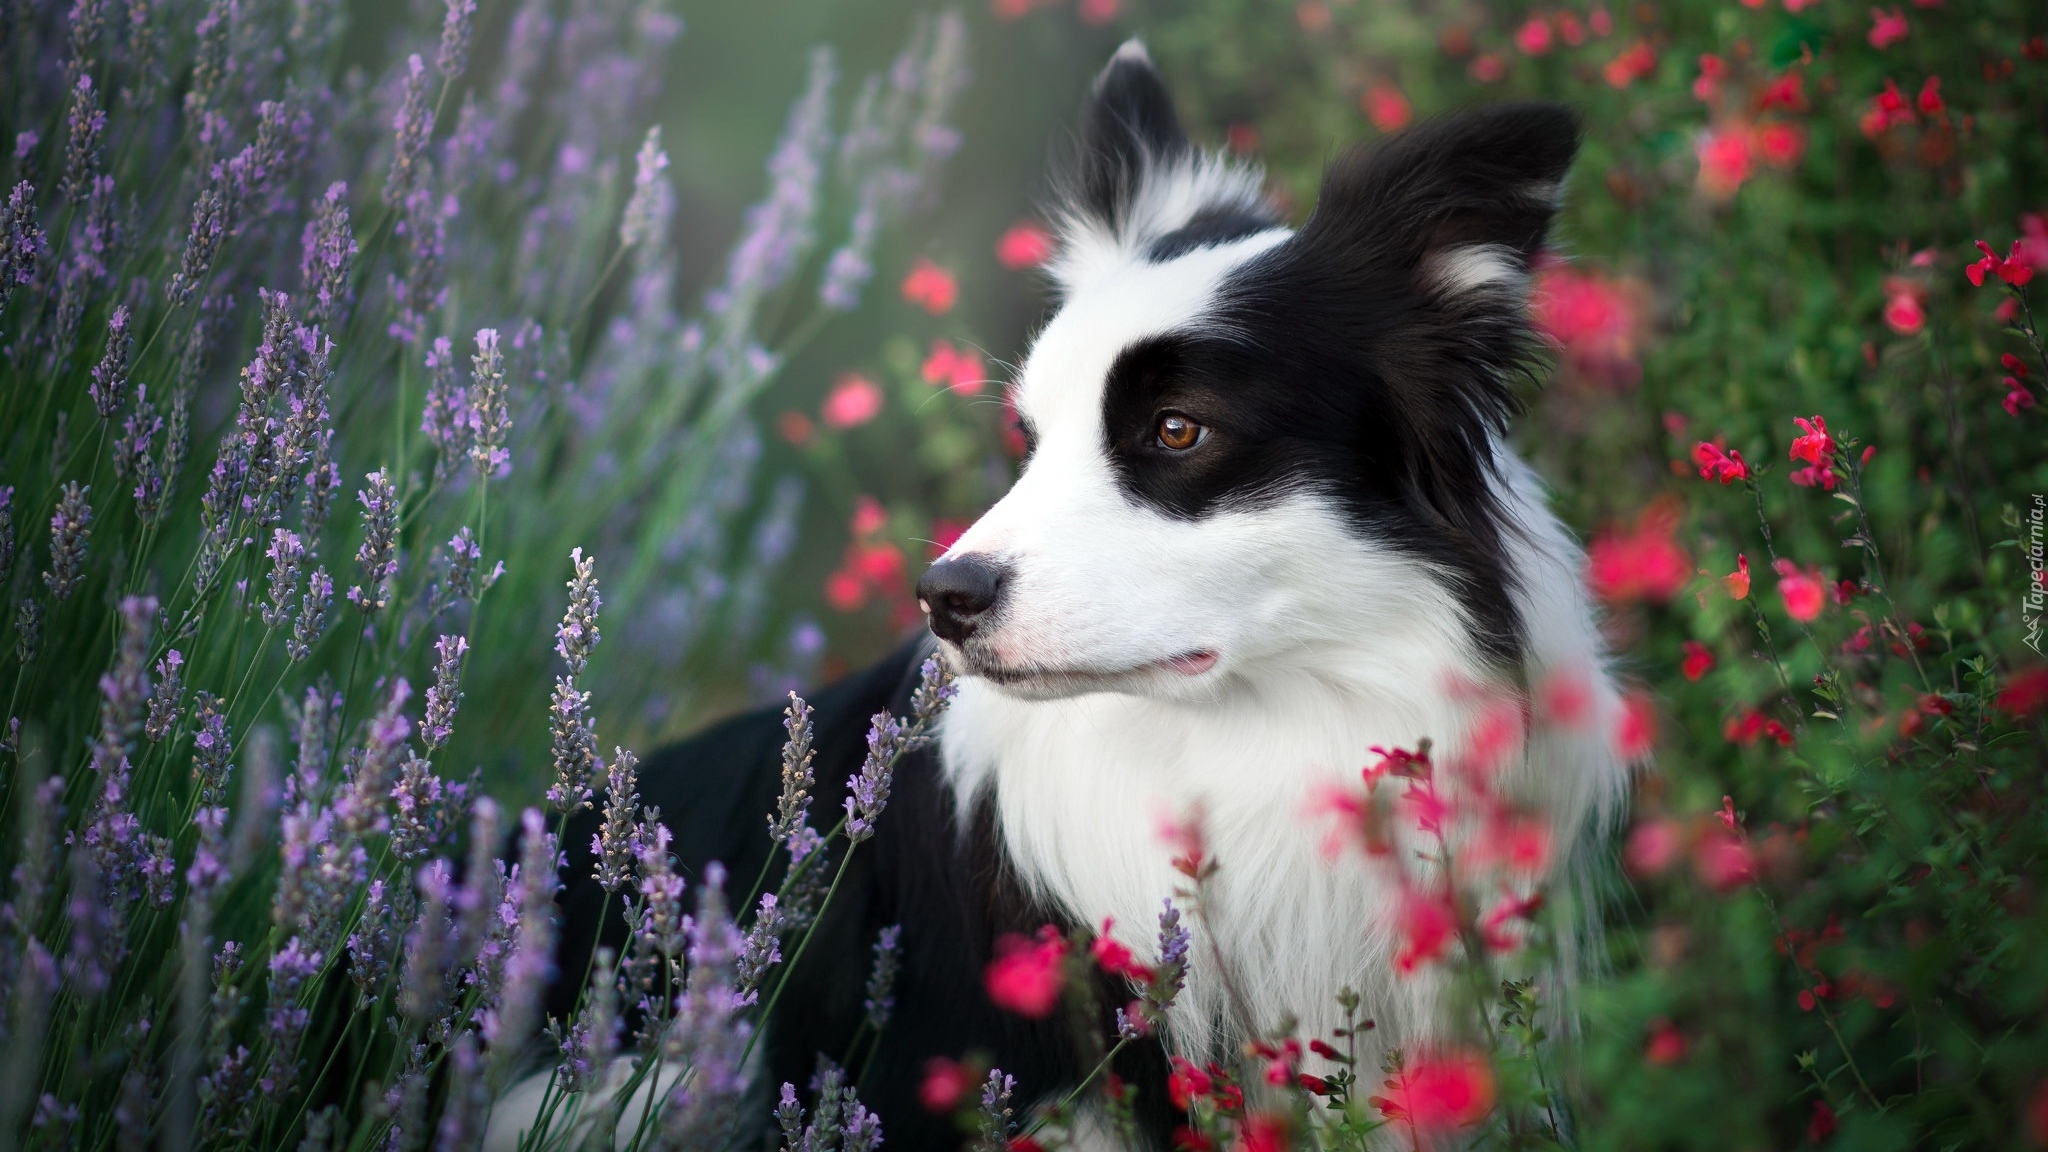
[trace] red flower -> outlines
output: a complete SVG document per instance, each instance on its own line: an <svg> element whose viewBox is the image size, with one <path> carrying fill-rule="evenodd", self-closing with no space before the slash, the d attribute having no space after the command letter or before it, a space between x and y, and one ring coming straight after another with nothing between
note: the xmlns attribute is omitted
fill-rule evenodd
<svg viewBox="0 0 2048 1152"><path fill-rule="evenodd" d="M1402 976L1410 975L1423 965L1437 961L1447 954L1456 934L1455 914L1447 895L1430 895L1410 886L1402 893L1397 914L1397 928L1403 944L1394 959L1395 970Z"/></svg>
<svg viewBox="0 0 2048 1152"><path fill-rule="evenodd" d="M1209 1095L1214 1087L1210 1077L1196 1065L1180 1056L1173 1056L1171 1060L1172 1070L1168 1082L1169 1097L1176 1108L1183 1111L1189 1110L1196 1100Z"/></svg>
<svg viewBox="0 0 2048 1152"><path fill-rule="evenodd" d="M1215 1144L1210 1138L1186 1126L1176 1127L1173 1137L1173 1147L1180 1152L1213 1152Z"/></svg>
<svg viewBox="0 0 2048 1152"><path fill-rule="evenodd" d="M1398 86L1387 82L1373 84L1361 97L1361 106L1376 129L1383 133L1397 132L1408 125L1412 118L1412 108L1410 102Z"/></svg>
<svg viewBox="0 0 2048 1152"><path fill-rule="evenodd" d="M1287 1122L1283 1117L1267 1113L1259 1113L1248 1118L1243 1124L1239 1141L1233 1146L1234 1152L1286 1152L1291 1142Z"/></svg>
<svg viewBox="0 0 2048 1152"><path fill-rule="evenodd" d="M1795 112L1804 108L1803 77L1797 73L1788 73L1770 81L1765 87L1760 99L1760 109L1784 108Z"/></svg>
<svg viewBox="0 0 2048 1152"><path fill-rule="evenodd" d="M1311 1052L1328 1060L1345 1063L1351 1062L1329 1044L1319 1039L1311 1039L1308 1046Z"/></svg>
<svg viewBox="0 0 2048 1152"><path fill-rule="evenodd" d="M1900 91L1893 80L1887 79L1883 90L1873 98L1872 103L1861 119L1860 126L1865 136L1874 138L1899 125L1912 123L1915 118L1908 101Z"/></svg>
<svg viewBox="0 0 2048 1152"><path fill-rule="evenodd" d="M1297 1076L1297 1082L1303 1089L1318 1095L1330 1095L1331 1088L1328 1082L1319 1077L1306 1073L1302 1073Z"/></svg>
<svg viewBox="0 0 2048 1152"><path fill-rule="evenodd" d="M929 354L921 366L920 375L925 382L934 386L945 386L958 395L978 395L985 383L985 365L979 353L969 348L956 348L948 340L934 338Z"/></svg>
<svg viewBox="0 0 2048 1152"><path fill-rule="evenodd" d="M2009 391L2002 402L2002 405L2009 415L2016 418L2021 410L2035 407L2035 401L2030 391L2023 387L2016 386Z"/></svg>
<svg viewBox="0 0 2048 1152"><path fill-rule="evenodd" d="M985 986L992 1001L1005 1010L1031 1018L1042 1018L1050 1014L1061 992L1066 943L1049 924L1035 940L1015 934L1006 934L996 942L997 957L985 969Z"/></svg>
<svg viewBox="0 0 2048 1152"><path fill-rule="evenodd" d="M824 593L827 603L838 612L850 613L858 610L866 604L867 592L866 586L857 573L842 568L831 573L825 580Z"/></svg>
<svg viewBox="0 0 2048 1152"><path fill-rule="evenodd" d="M1798 124L1774 123L1761 125L1753 135L1754 149L1764 162L1776 168L1787 169L1795 167L1803 157L1806 145L1806 133Z"/></svg>
<svg viewBox="0 0 2048 1152"><path fill-rule="evenodd" d="M1945 102L1940 93L1940 77L1930 75L1925 81L1916 99L1916 105L1922 114L1931 117L1937 116L1945 110Z"/></svg>
<svg viewBox="0 0 2048 1152"><path fill-rule="evenodd" d="M1738 554L1736 571L1721 578L1731 598L1735 600L1745 599L1749 594L1751 582L1749 565L1745 554Z"/></svg>
<svg viewBox="0 0 2048 1152"><path fill-rule="evenodd" d="M1883 50L1907 37L1910 29L1900 7L1894 6L1889 13L1877 8L1870 9L1873 23L1867 39L1874 49Z"/></svg>
<svg viewBox="0 0 2048 1152"><path fill-rule="evenodd" d="M1697 641L1685 641L1683 645L1684 654L1681 663L1681 672L1688 681L1696 682L1714 667L1715 661L1712 652Z"/></svg>
<svg viewBox="0 0 2048 1152"><path fill-rule="evenodd" d="M1750 134L1746 127L1738 124L1725 126L1718 130L1709 129L1702 134L1696 148L1700 167L1699 182L1702 191L1716 199L1725 199L1733 195L1753 173L1754 156L1751 147Z"/></svg>
<svg viewBox="0 0 2048 1152"><path fill-rule="evenodd" d="M1101 932L1090 944L1090 955L1107 975L1123 977L1143 982L1151 980L1153 973L1151 969L1136 962L1130 950L1110 935L1113 925L1113 919L1106 918L1103 922Z"/></svg>
<svg viewBox="0 0 2048 1152"><path fill-rule="evenodd" d="M1553 33L1549 24L1541 15L1534 15L1518 28L1514 35L1515 46L1527 56L1540 56L1545 54L1553 47Z"/></svg>
<svg viewBox="0 0 2048 1152"><path fill-rule="evenodd" d="M1613 604L1635 601L1665 602L1674 597L1692 573L1687 552L1673 538L1679 517L1676 505L1660 501L1646 508L1632 528L1613 528L1596 537L1587 552L1588 580L1595 595Z"/></svg>
<svg viewBox="0 0 2048 1152"><path fill-rule="evenodd" d="M2003 353L2000 359L2001 366L2008 372L2017 377L2024 378L2029 375L2029 369L2026 363L2018 357L2011 353Z"/></svg>
<svg viewBox="0 0 2048 1152"><path fill-rule="evenodd" d="M1976 247L1984 253L1984 257L1966 267L1966 275L1973 286L1982 286L1987 273L1994 274L2013 287L2023 286L2031 281L2035 270L2024 240L2014 240L2010 256L2001 259L1985 241L1977 240Z"/></svg>
<svg viewBox="0 0 2048 1152"><path fill-rule="evenodd" d="M941 1057L933 1059L926 1064L924 1077L918 1088L918 1099L926 1111L936 1114L949 1113L972 1088L975 1078L969 1069L952 1060Z"/></svg>
<svg viewBox="0 0 2048 1152"><path fill-rule="evenodd" d="M1638 349L1641 333L1640 291L1631 281L1606 278L1594 272L1577 270L1557 259L1545 259L1538 264L1536 286L1531 298L1531 315L1539 332L1562 349L1571 367L1582 374L1615 387L1632 386L1639 377Z"/></svg>
<svg viewBox="0 0 2048 1152"><path fill-rule="evenodd" d="M1638 80L1654 75L1658 62L1655 51L1646 40L1638 40L1609 61L1602 69L1603 78L1610 86L1617 89L1626 89Z"/></svg>
<svg viewBox="0 0 2048 1152"><path fill-rule="evenodd" d="M1389 1119L1402 1121L1419 1131L1438 1133L1472 1126L1483 1120L1492 1108L1495 1093L1492 1069L1484 1057L1474 1053L1456 1050L1417 1058L1386 1084L1387 1095L1370 1099Z"/></svg>
<svg viewBox="0 0 2048 1152"><path fill-rule="evenodd" d="M1810 1143L1817 1145L1828 1139L1837 1130L1838 1122L1835 1112L1824 1100L1815 1100L1807 1129L1807 1138Z"/></svg>
<svg viewBox="0 0 2048 1152"><path fill-rule="evenodd" d="M2048 666L2022 671L2014 675L1995 699L1995 706L2019 721L2028 719L2048 705Z"/></svg>
<svg viewBox="0 0 2048 1152"><path fill-rule="evenodd" d="M841 430L863 424L873 419L883 407L883 394L875 383L863 376L849 373L841 377L827 397L821 411L821 418L827 426Z"/></svg>
<svg viewBox="0 0 2048 1152"><path fill-rule="evenodd" d="M1751 474L1738 449L1724 451L1720 444L1703 441L1695 446L1693 457L1703 479L1715 480L1724 485L1751 478Z"/></svg>
<svg viewBox="0 0 2048 1152"><path fill-rule="evenodd" d="M1778 742L1781 746L1791 746L1795 739L1790 731L1780 722L1752 709L1741 716L1730 720L1724 726L1724 736L1729 742L1741 745L1749 745L1764 737L1768 737Z"/></svg>
<svg viewBox="0 0 2048 1152"><path fill-rule="evenodd" d="M1498 83L1506 74L1506 62L1498 52L1484 52L1474 57L1467 69L1469 75L1477 82L1487 84Z"/></svg>
<svg viewBox="0 0 2048 1152"><path fill-rule="evenodd" d="M849 531L855 538L871 537L885 528L888 521L888 513L881 503L868 493L856 496L854 509L849 522Z"/></svg>
<svg viewBox="0 0 2048 1152"><path fill-rule="evenodd" d="M1117 17L1121 8L1121 0L1081 0L1077 7L1077 13L1082 23L1092 26L1098 26L1109 23Z"/></svg>
<svg viewBox="0 0 2048 1152"><path fill-rule="evenodd" d="M1667 1020L1660 1019L1652 1023L1644 1053L1645 1060L1652 1065L1666 1066L1678 1063L1686 1057L1688 1046L1685 1036Z"/></svg>
<svg viewBox="0 0 2048 1152"><path fill-rule="evenodd" d="M1779 591L1786 611L1793 619L1803 622L1811 621L1819 615L1826 600L1827 585L1817 569L1802 570L1790 560L1780 559L1774 563L1774 569L1779 575Z"/></svg>
<svg viewBox="0 0 2048 1152"><path fill-rule="evenodd" d="M997 241L995 250L998 261L1006 268L1016 270L1037 266L1049 259L1053 251L1053 238L1045 228L1034 221L1024 220L1011 226Z"/></svg>
<svg viewBox="0 0 2048 1152"><path fill-rule="evenodd" d="M2026 1106L2025 1124L2028 1134L2038 1148L2048 1148L2048 1078L2037 1084Z"/></svg>
<svg viewBox="0 0 2048 1152"><path fill-rule="evenodd" d="M1021 1134L1011 1137L1007 1142L1007 1152L1045 1152L1044 1146L1031 1136ZM1084 0L1083 9L1085 14L1088 0ZM1116 0L1108 0L1112 5Z"/></svg>
<svg viewBox="0 0 2048 1152"><path fill-rule="evenodd" d="M1836 443L1828 431L1823 417L1817 414L1810 419L1795 416L1794 422L1803 432L1792 443L1788 459L1808 462L1809 467L1792 472L1789 478L1795 485L1833 490L1836 483L1832 470L1832 461Z"/></svg>
<svg viewBox="0 0 2048 1152"><path fill-rule="evenodd" d="M1264 1073L1267 1082L1275 1086L1282 1086L1294 1081L1301 1055L1301 1048L1298 1041L1289 1039L1280 1044L1254 1043L1251 1047L1252 1052L1267 1061Z"/></svg>
<svg viewBox="0 0 2048 1152"><path fill-rule="evenodd" d="M1704 102L1709 102L1719 96L1721 82L1729 72L1726 61L1717 55L1707 54L1701 56L1698 61L1700 73L1691 89L1695 97Z"/></svg>
<svg viewBox="0 0 2048 1152"><path fill-rule="evenodd" d="M940 315L950 310L958 299L958 283L952 274L926 258L918 258L912 265L901 285L901 293L905 301L920 306L933 315Z"/></svg>
<svg viewBox="0 0 2048 1152"><path fill-rule="evenodd" d="M1640 876L1660 875L1674 862L1683 848L1683 830L1677 821L1660 818L1638 824L1631 831L1623 852L1624 862L1630 872Z"/></svg>

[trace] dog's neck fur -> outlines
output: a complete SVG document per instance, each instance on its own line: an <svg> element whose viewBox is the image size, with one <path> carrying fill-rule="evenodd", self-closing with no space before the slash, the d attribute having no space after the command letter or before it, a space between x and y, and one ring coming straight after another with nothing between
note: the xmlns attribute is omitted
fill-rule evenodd
<svg viewBox="0 0 2048 1152"><path fill-rule="evenodd" d="M1335 994L1347 986L1359 991L1384 1043L1440 1030L1440 981L1428 974L1394 976L1396 882L1382 863L1330 852L1330 821L1315 812L1317 796L1332 786L1356 788L1372 747L1412 747L1425 736L1451 751L1479 707L1465 686L1504 682L1481 658L1454 600L1429 574L1376 553L1336 549L1325 572L1289 574L1288 587L1320 589L1313 601L1275 607L1326 614L1321 643L1249 666L1203 704L1104 693L1047 701L1019 700L980 680L967 680L944 723L941 760L961 811L992 793L1009 862L1031 893L1091 928L1113 918L1115 934L1144 958L1162 900L1189 886L1172 868L1160 821L1204 808L1209 851L1220 866L1198 924L1187 989L1174 1014L1169 1044L1188 1055L1211 1056L1292 1016L1305 1037L1329 1037L1342 1020ZM1515 596L1528 627L1525 672L1577 671L1591 682L1594 720L1580 733L1537 733L1514 774L1516 788L1549 813L1561 844L1616 805L1625 773L1606 737L1621 706L1599 658L1590 611L1579 586L1579 550L1545 507L1536 480L1518 460L1502 453L1503 474L1527 552Z"/></svg>

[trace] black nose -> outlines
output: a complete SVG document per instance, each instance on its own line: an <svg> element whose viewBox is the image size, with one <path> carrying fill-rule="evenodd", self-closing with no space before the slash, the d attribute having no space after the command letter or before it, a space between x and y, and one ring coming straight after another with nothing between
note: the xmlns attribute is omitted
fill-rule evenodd
<svg viewBox="0 0 2048 1152"><path fill-rule="evenodd" d="M978 555L969 554L943 560L931 567L919 581L915 593L928 612L932 631L943 639L957 643L964 642L991 613L998 601L1006 571L1000 563Z"/></svg>

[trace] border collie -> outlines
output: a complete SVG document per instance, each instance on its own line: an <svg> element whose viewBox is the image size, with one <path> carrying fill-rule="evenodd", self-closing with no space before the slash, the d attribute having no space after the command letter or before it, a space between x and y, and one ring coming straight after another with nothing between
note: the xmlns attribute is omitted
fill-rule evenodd
<svg viewBox="0 0 2048 1152"><path fill-rule="evenodd" d="M1496 106L1420 125L1331 165L1312 216L1298 231L1285 227L1255 168L1192 148L1141 44L1123 45L1092 88L1051 270L1061 300L1022 364L1013 399L1029 447L1020 479L923 577L917 588L941 657L963 677L936 744L903 760L876 837L861 849L767 1023L761 1082L806 1081L819 1053L843 1053L862 1021L866 954L880 927L903 925L895 1010L858 1088L897 1149L952 1148L959 1134L916 1102L927 1060L977 1051L1017 1078L1019 1109L1073 1086L1085 1071L1064 1020L1031 1021L996 1009L981 982L998 934L1110 922L1142 961L1163 900L1184 884L1158 831L1160 818L1202 809L1214 875L1185 987L1160 1043L1134 1047L1118 1072L1140 1084L1139 1125L1162 1148L1174 1122L1163 1088L1168 1053L1214 1057L1292 1017L1309 1037L1342 1025L1337 990L1356 988L1383 1044L1418 1041L1446 1031L1441 982L1394 975L1398 883L1356 853L1331 859L1310 809L1329 787L1355 787L1372 750L1434 740L1440 761L1455 757L1492 699L1526 699L1548 676L1574 676L1586 724L1528 730L1501 779L1548 819L1554 887L1563 885L1622 797L1627 770L1605 735L1620 710L1580 580L1581 554L1504 438L1533 349L1525 296L1579 137L1570 111L1544 103ZM754 876L771 856L762 821L779 792L780 715L765 711L733 720L649 759L642 799L659 807L686 875L717 859L736 877ZM869 715L905 706L930 639L815 696L818 795L831 808L860 763ZM586 878L566 892L562 972L581 972L604 895ZM591 816L569 833L570 876L588 876ZM576 990L563 986L550 1009L564 1016Z"/></svg>

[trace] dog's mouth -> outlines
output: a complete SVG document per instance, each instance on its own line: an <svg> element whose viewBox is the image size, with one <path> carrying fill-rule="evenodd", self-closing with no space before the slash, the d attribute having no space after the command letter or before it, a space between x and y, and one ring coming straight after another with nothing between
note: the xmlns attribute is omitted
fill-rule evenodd
<svg viewBox="0 0 2048 1152"><path fill-rule="evenodd" d="M1051 666L1004 664L986 653L970 651L962 653L966 673L1004 686L1067 693L1106 689L1154 678L1189 679L1205 675L1218 664L1218 654L1212 649L1196 649L1136 665L1120 668L1061 667Z"/></svg>

